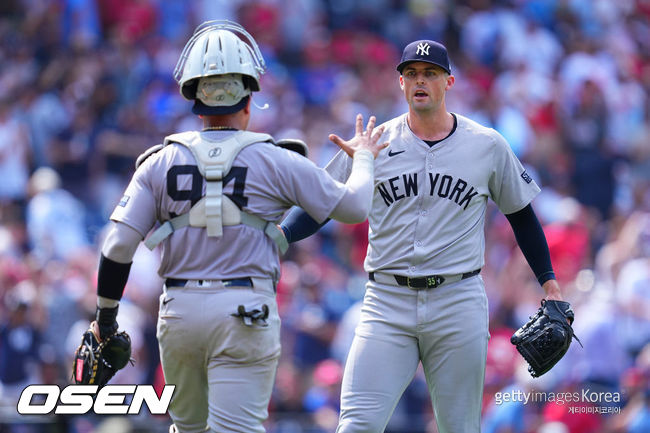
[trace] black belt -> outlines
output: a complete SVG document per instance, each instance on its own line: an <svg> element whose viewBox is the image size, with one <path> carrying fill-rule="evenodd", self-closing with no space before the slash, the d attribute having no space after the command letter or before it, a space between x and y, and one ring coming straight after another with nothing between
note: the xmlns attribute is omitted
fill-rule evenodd
<svg viewBox="0 0 650 433"><path fill-rule="evenodd" d="M447 278L441 275L436 275L421 277L409 277L398 275L393 275L396 282L400 285L416 289L426 289L439 287L448 279L452 279L448 276ZM481 269L480 268L473 271L461 274L459 278L455 279L456 282L476 275L480 273ZM369 272L369 280L375 281L375 272Z"/></svg>
<svg viewBox="0 0 650 433"><path fill-rule="evenodd" d="M253 287L253 282L251 277L245 277L241 278L220 280L225 287L229 287L233 286L238 287ZM167 278L164 284L168 287L185 287L185 286L189 280L185 279L179 279ZM210 280L196 280L200 286L204 281L212 281Z"/></svg>

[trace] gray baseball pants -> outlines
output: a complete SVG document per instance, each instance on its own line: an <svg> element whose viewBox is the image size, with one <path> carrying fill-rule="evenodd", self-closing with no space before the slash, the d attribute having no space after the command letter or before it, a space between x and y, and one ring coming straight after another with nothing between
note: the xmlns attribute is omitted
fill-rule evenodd
<svg viewBox="0 0 650 433"><path fill-rule="evenodd" d="M376 433L383 432L402 394L414 377L418 364L422 363L438 427L440 433L476 433L480 431L480 419L488 338L488 306L482 278L479 275L433 289L415 290L402 286L368 281L360 319L345 367L341 395L341 412L337 433Z"/></svg>
<svg viewBox="0 0 650 433"><path fill-rule="evenodd" d="M225 287L218 281L210 287L181 287L167 288L161 297L157 329L162 365L166 383L177 385L168 410L179 433L211 432L264 433L265 429L262 424L268 416L268 408L280 354L280 322L272 281L253 279L254 287ZM247 327L240 318L231 316L237 312L238 305L243 305L247 310L260 309L264 303L269 307L268 327L262 327L255 323Z"/></svg>

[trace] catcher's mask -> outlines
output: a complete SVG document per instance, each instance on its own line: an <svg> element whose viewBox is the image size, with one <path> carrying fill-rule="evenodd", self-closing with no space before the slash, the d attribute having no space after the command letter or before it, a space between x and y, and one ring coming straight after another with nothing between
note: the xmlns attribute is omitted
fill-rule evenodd
<svg viewBox="0 0 650 433"><path fill-rule="evenodd" d="M195 101L192 111L196 114L216 115L236 113L245 106L251 93L260 90L259 78L266 70L265 62L257 44L251 35L239 24L226 20L207 21L196 28L193 35L184 48L174 70L174 78L179 84L181 93L184 98ZM242 35L243 40L237 34Z"/></svg>

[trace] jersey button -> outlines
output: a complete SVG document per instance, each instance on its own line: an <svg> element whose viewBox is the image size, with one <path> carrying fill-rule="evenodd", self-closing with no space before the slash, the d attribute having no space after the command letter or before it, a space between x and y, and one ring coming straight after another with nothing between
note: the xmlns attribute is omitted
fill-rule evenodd
<svg viewBox="0 0 650 433"><path fill-rule="evenodd" d="M427 215L427 211L426 210L422 210L424 211L421 211L421 216L425 216Z"/></svg>
<svg viewBox="0 0 650 433"><path fill-rule="evenodd" d="M415 266L411 266L410 269L411 272L415 272L416 268Z"/></svg>
<svg viewBox="0 0 650 433"><path fill-rule="evenodd" d="M422 242L418 240L418 242L417 240L415 244L417 245L415 246L419 246L418 247L422 245Z"/></svg>

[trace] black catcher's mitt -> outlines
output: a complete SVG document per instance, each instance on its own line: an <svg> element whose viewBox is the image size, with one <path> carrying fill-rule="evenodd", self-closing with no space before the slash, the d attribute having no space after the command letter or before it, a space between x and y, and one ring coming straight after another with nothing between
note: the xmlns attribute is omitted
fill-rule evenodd
<svg viewBox="0 0 650 433"><path fill-rule="evenodd" d="M567 301L541 300L541 306L536 315L530 317L529 321L516 331L511 338L511 342L529 364L528 370L533 377L539 377L551 369L566 353L574 337L580 342L574 334L571 325L574 319L574 313Z"/></svg>
<svg viewBox="0 0 650 433"><path fill-rule="evenodd" d="M131 360L131 341L129 335L125 332L113 333L100 342L91 323L91 327L83 334L81 344L76 350L72 373L73 378L76 384L87 384L103 386L114 376L117 371L125 367L127 363Z"/></svg>

